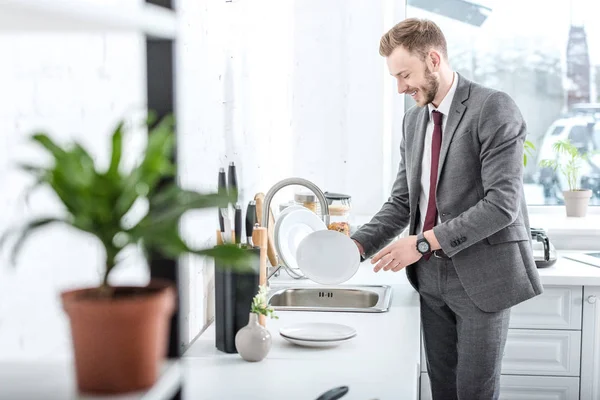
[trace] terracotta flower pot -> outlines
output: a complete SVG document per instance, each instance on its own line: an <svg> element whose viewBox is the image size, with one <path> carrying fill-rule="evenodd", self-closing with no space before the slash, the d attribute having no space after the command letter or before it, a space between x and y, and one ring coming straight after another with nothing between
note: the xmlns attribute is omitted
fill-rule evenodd
<svg viewBox="0 0 600 400"><path fill-rule="evenodd" d="M170 281L152 280L147 287L113 287L114 293L112 297L100 297L98 288L90 288L68 291L61 293L63 307L69 317L73 344L78 389L85 393L122 393L147 389L157 381L161 361L166 355L170 320L175 308L175 290Z"/></svg>

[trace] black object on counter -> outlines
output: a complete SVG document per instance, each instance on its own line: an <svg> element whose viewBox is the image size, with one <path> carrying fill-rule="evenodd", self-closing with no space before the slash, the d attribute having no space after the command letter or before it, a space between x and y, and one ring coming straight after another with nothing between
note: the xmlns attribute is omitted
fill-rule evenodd
<svg viewBox="0 0 600 400"><path fill-rule="evenodd" d="M257 222L256 211L256 202L253 200L248 203L246 212L245 227L247 242L248 245L253 246L252 237L254 226Z"/></svg>
<svg viewBox="0 0 600 400"><path fill-rule="evenodd" d="M346 394L347 394L349 390L349 386L341 386L329 390L317 398L317 400L336 400L342 397Z"/></svg>
<svg viewBox="0 0 600 400"><path fill-rule="evenodd" d="M238 203L235 208L234 221L235 243L236 244L241 244L242 230L242 212L241 207Z"/></svg>
<svg viewBox="0 0 600 400"><path fill-rule="evenodd" d="M227 196L227 184L226 180L227 180L224 168L220 168L218 176L218 194L223 196ZM225 231L225 227L224 222L223 213L226 212L226 208L222 209L218 209L218 213L220 230L223 235L223 239L226 240L224 235Z"/></svg>
<svg viewBox="0 0 600 400"><path fill-rule="evenodd" d="M235 166L234 162L231 162L228 168L228 172L227 176L228 182L228 186L227 188L229 192L229 195L234 197L235 201L237 201L238 190L238 186L236 166Z"/></svg>
<svg viewBox="0 0 600 400"><path fill-rule="evenodd" d="M233 270L230 266L224 265L219 262L215 262L215 322L216 344L217 349L226 353L238 353L235 344L235 337L238 331L248 324L251 306L254 296L258 293L259 285L259 270L260 248L255 247L247 250L255 254L252 271L248 272L238 272Z"/></svg>
<svg viewBox="0 0 600 400"><path fill-rule="evenodd" d="M543 229L535 228L530 228L532 240L543 243L543 256L537 256L534 251L534 258L537 268L544 268L552 266L556 263L557 259L554 249L546 233Z"/></svg>

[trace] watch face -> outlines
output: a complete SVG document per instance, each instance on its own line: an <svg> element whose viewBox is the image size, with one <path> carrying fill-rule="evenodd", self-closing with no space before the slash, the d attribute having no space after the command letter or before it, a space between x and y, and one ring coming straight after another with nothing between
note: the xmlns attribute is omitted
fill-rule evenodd
<svg viewBox="0 0 600 400"><path fill-rule="evenodd" d="M429 245L425 242L419 242L418 245L418 250L423 253L428 252L429 250Z"/></svg>

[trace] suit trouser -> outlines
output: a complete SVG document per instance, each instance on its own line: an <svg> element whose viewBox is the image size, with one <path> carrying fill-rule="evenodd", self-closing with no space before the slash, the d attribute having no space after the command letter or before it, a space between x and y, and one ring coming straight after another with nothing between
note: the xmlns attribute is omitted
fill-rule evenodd
<svg viewBox="0 0 600 400"><path fill-rule="evenodd" d="M498 398L501 363L508 331L510 309L490 313L482 311L474 304L465 291L457 275L454 265L450 259L433 256L429 260L421 259L416 267L420 298L423 338L432 393L434 400L489 400Z"/></svg>

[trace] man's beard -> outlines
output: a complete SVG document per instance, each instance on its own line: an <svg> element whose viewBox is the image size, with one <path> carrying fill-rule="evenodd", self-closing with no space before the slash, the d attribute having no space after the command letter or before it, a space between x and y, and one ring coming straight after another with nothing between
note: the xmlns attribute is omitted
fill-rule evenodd
<svg viewBox="0 0 600 400"><path fill-rule="evenodd" d="M424 77L426 81L426 85L420 88L424 95L424 102L423 106L427 105L433 102L439 88L439 83L435 76L429 69L427 65L425 69Z"/></svg>

